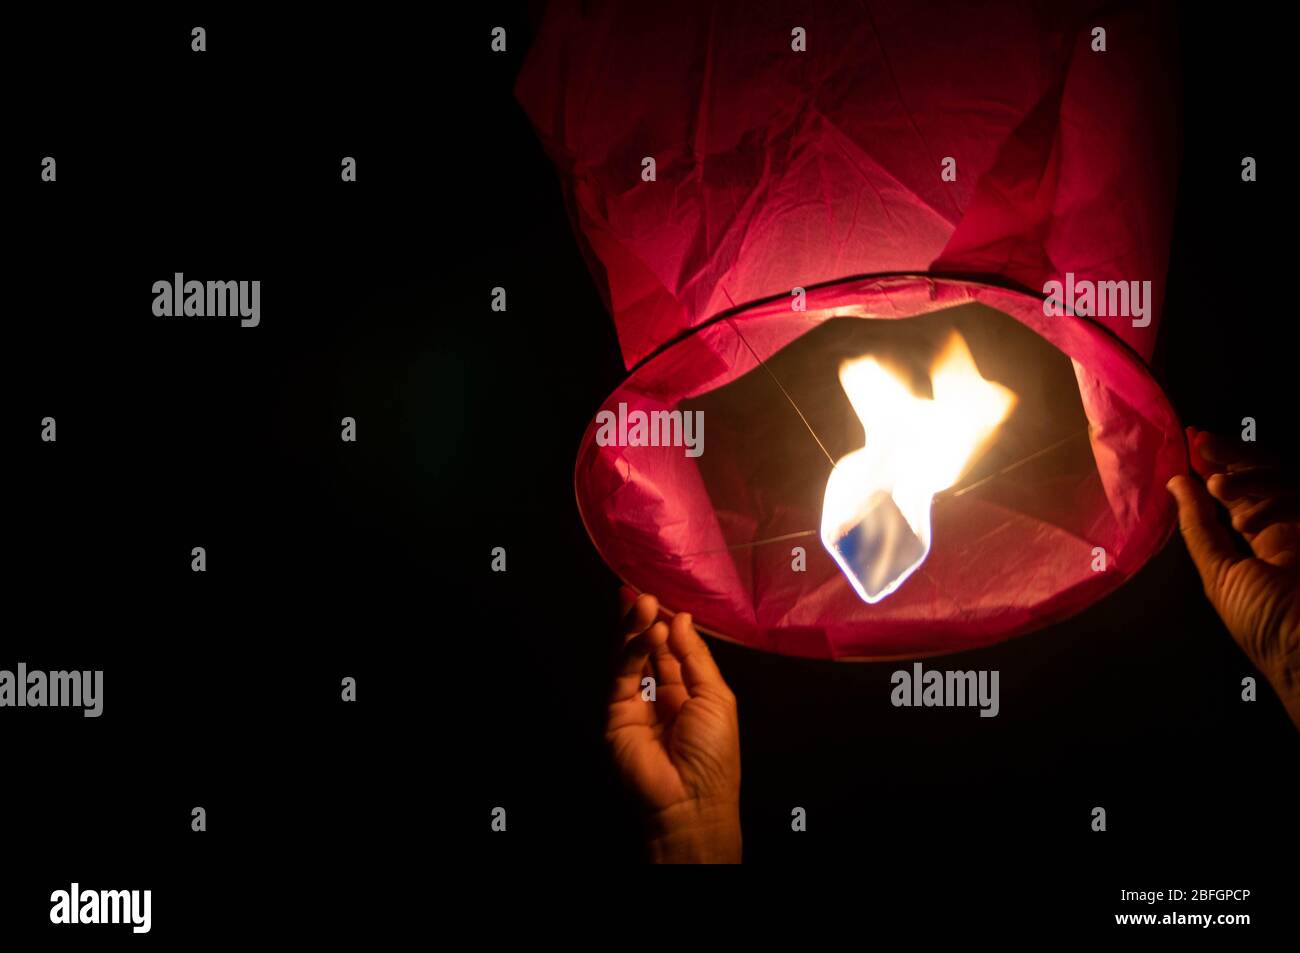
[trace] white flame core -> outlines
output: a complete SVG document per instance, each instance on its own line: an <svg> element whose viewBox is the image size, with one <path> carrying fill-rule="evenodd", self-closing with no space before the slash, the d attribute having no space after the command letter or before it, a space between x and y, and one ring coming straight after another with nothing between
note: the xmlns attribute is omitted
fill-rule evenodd
<svg viewBox="0 0 1300 953"><path fill-rule="evenodd" d="M956 484L1013 410L1017 396L1006 387L981 377L963 338L954 330L931 367L932 399L915 396L903 380L868 356L842 363L838 379L865 431L865 446L842 457L827 478L820 537L862 599L874 604L894 592L927 557L931 543L931 504L935 494Z"/></svg>

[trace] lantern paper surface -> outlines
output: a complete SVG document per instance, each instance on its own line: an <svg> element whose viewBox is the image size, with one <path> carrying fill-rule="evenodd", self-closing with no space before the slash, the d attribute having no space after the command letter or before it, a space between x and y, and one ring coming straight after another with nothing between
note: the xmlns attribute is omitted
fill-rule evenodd
<svg viewBox="0 0 1300 953"><path fill-rule="evenodd" d="M1175 518L1163 484L1187 465L1181 427L1148 367L1158 330L1177 172L1177 100L1172 13L1166 6L1091 4L638 4L557 2L548 8L515 90L558 169L574 230L614 321L630 376L599 410L668 411L706 405L702 456L663 446L626 446L597 440L595 419L579 449L575 477L578 506L593 541L614 572L675 610L689 609L702 627L760 649L823 658L922 656L990 644L1075 613L1129 578L1168 538ZM778 375L783 355L848 321L883 329L950 319L966 327L981 375L1020 332L1067 376L1083 454L1066 465L1022 468L935 499L930 555L886 599L864 602L816 536L829 462L812 437L772 439L800 374ZM1144 316L1045 314L1042 289L1070 273L1074 282L1150 281ZM773 403L741 426L748 404L720 414L717 395L738 395L769 370ZM1065 404L1036 398L1031 374L1014 412L1024 418ZM1107 52L1090 49L1096 27L1107 30ZM791 50L793 28L806 30L806 52ZM786 486L813 486L815 503ZM654 158L654 181L643 179L646 157ZM820 371L834 385L837 363Z"/></svg>

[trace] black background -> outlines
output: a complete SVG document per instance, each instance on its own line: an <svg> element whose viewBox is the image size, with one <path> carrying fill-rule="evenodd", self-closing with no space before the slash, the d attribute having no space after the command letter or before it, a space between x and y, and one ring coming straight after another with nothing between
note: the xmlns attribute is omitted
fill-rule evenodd
<svg viewBox="0 0 1300 953"><path fill-rule="evenodd" d="M53 938L154 943L279 931L363 935L444 914L455 879L501 904L560 876L566 886L641 859L635 814L609 773L600 729L617 584L589 544L573 503L572 460L585 425L624 374L613 331L565 218L555 174L511 93L532 27L524 6L459 13L234 18L206 10L155 17L62 17L8 25L5 197L8 258L3 364L7 561L0 667L104 669L105 714L7 708L0 718L0 938L48 928L49 892L69 886L153 889L153 934L133 938L125 928L62 928ZM836 664L787 659L715 643L716 659L740 700L746 859L798 881L827 870L873 920L982 901L979 929L997 932L1003 916L1040 915L1075 930L1113 923L1120 888L1250 887L1256 936L1287 917L1286 858L1295 856L1297 735L1265 682L1255 705L1238 700L1247 664L1207 605L1177 538L1120 591L1066 623L994 648L944 659L944 667L1001 670L1001 715L891 708L888 664ZM1261 447L1294 460L1294 362L1278 236L1283 170L1276 144L1275 26L1184 11L1179 15L1185 73L1185 146L1175 243L1156 370L1184 420L1230 433L1254 415ZM179 271L195 279L261 279L263 321L153 318L150 285ZM1240 182L1241 156L1259 158L1261 182ZM58 183L39 182L42 156L58 158ZM208 53L190 52L191 26L208 28ZM490 573L490 549L507 547L509 572ZM338 180L343 155L357 157L358 183ZM358 419L358 443L339 442L343 415ZM39 420L57 417L58 443L40 442ZM508 53L488 49L494 25L508 28ZM358 703L340 702L340 679L358 679ZM809 810L808 832L790 832L792 806ZM508 808L508 833L489 830L492 807ZM194 545L207 547L207 573L189 571ZM1094 805L1108 809L1108 832L1089 830ZM508 288L508 312L488 308L495 285ZM194 805L207 808L208 832L189 830Z"/></svg>

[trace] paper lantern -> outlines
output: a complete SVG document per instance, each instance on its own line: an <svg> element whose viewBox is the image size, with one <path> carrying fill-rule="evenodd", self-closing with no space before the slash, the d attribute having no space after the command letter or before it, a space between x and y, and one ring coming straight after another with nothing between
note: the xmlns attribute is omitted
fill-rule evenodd
<svg viewBox="0 0 1300 953"><path fill-rule="evenodd" d="M825 659L911 657L983 646L1069 616L1133 575L1170 535L1175 517L1163 484L1187 465L1181 426L1148 367L1159 322L1178 163L1171 15L1166 7L1087 5L710 5L559 2L548 9L515 91L559 170L574 229L613 317L630 375L597 412L579 449L574 479L579 507L592 541L616 574L717 634L761 649ZM856 449L878 447L888 431L901 443L880 484L891 487L912 471L906 452L949 445L932 413L987 401L1003 420L968 423L973 458L944 464L956 478L905 514L906 490L880 494L828 531L828 481ZM874 393L903 393L869 367L884 367L921 405L866 421L842 386L841 368L865 357ZM935 375L956 334L978 374L956 390Z"/></svg>

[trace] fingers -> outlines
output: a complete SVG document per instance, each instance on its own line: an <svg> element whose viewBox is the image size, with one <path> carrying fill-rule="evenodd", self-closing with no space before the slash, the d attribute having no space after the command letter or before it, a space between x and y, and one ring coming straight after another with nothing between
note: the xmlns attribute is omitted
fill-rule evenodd
<svg viewBox="0 0 1300 953"><path fill-rule="evenodd" d="M1237 531L1248 536L1256 534L1275 524L1288 524L1300 521L1300 499L1279 497L1274 497L1233 508L1232 525Z"/></svg>
<svg viewBox="0 0 1300 953"><path fill-rule="evenodd" d="M623 586L619 593L620 603L624 613L621 625L623 642L618 659L611 695L611 703L637 698L640 688L640 682L651 654L661 647L667 638L667 624L655 622L659 609L655 596L647 594L638 595L629 587Z"/></svg>
<svg viewBox="0 0 1300 953"><path fill-rule="evenodd" d="M637 697L641 689L641 680L646 670L646 664L652 654L668 640L668 625L663 622L655 622L643 631L630 636L624 646L620 657L611 695L611 702L622 701Z"/></svg>
<svg viewBox="0 0 1300 953"><path fill-rule="evenodd" d="M1271 468L1253 468L1230 473L1213 475L1207 483L1207 487L1212 495L1230 507L1233 528L1245 535L1252 535L1278 523L1293 523L1300 520L1300 489L1290 483L1282 472Z"/></svg>
<svg viewBox="0 0 1300 953"><path fill-rule="evenodd" d="M1207 594L1214 602L1222 573L1238 558L1227 530L1218 523L1215 505L1208 493L1198 482L1184 475L1178 475L1169 481L1167 488L1177 502L1180 528L1187 547L1200 575Z"/></svg>
<svg viewBox="0 0 1300 953"><path fill-rule="evenodd" d="M1191 455L1192 468L1204 478L1214 473L1265 466L1269 463L1264 454L1240 441L1234 441L1216 434L1190 427L1185 428Z"/></svg>
<svg viewBox="0 0 1300 953"><path fill-rule="evenodd" d="M680 663L665 640L663 644L658 646L652 655L651 660L659 685L682 685L683 682Z"/></svg>
<svg viewBox="0 0 1300 953"><path fill-rule="evenodd" d="M682 612L674 616L669 627L668 642L669 647L680 663L683 682L693 697L703 691L719 691L731 693L707 646L695 628L690 613Z"/></svg>
<svg viewBox="0 0 1300 953"><path fill-rule="evenodd" d="M1270 525L1255 535L1250 541L1251 547L1258 558L1279 569L1289 569L1300 568L1300 526L1295 522L1277 522Z"/></svg>
<svg viewBox="0 0 1300 953"><path fill-rule="evenodd" d="M703 690L730 691L707 646L694 627L690 613L676 613L669 622L655 621L661 609L656 598L649 594L636 595L632 588L624 586L620 591L620 603L624 612L622 627L625 642L619 659L611 701L624 700L639 695L641 679L647 670L647 662L653 659L653 668L660 686L683 685L692 696Z"/></svg>
<svg viewBox="0 0 1300 953"><path fill-rule="evenodd" d="M1209 446L1214 436L1189 426L1185 428L1189 449L1191 468L1205 480L1214 473L1226 470L1227 462L1220 463L1217 458L1223 455L1223 448Z"/></svg>
<svg viewBox="0 0 1300 953"><path fill-rule="evenodd" d="M1234 463L1241 462L1243 455L1241 445L1236 445L1215 434L1205 431L1200 431L1193 428L1187 428L1194 434L1195 448L1201 457L1207 461L1225 467Z"/></svg>
<svg viewBox="0 0 1300 953"><path fill-rule="evenodd" d="M1281 470L1268 467L1250 467L1231 472L1213 474L1207 482L1208 489L1219 500L1227 502L1243 498L1260 499L1271 497L1295 495L1296 489Z"/></svg>
<svg viewBox="0 0 1300 953"><path fill-rule="evenodd" d="M649 628L657 617L659 608L656 598L649 594L636 595L630 587L623 586L619 592L620 606L623 614L622 633L625 638L637 635Z"/></svg>

